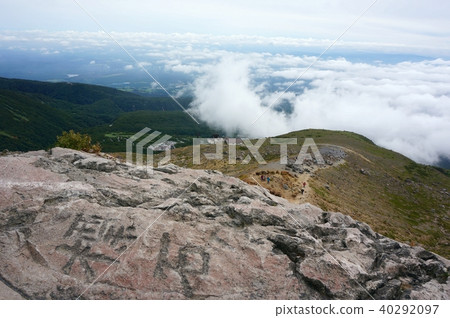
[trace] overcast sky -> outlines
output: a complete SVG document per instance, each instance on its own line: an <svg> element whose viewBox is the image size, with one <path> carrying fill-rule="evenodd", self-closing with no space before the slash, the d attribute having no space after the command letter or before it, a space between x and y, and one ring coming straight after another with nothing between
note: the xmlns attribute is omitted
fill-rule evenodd
<svg viewBox="0 0 450 318"><path fill-rule="evenodd" d="M277 1L255 0L188 0L141 1L137 0L77 0L79 4L100 21L108 31L125 32L192 33L206 33L216 35L233 35L237 34L322 39L336 39L374 0L338 0L328 1L320 0L310 1L288 0ZM375 42L379 44L395 44L401 46L422 47L424 51L439 49L442 54L448 54L450 50L450 1L436 0L379 0L346 35L343 41ZM52 31L74 30L79 31L96 31L99 27L71 0L0 0L0 30L25 30L36 29Z"/></svg>

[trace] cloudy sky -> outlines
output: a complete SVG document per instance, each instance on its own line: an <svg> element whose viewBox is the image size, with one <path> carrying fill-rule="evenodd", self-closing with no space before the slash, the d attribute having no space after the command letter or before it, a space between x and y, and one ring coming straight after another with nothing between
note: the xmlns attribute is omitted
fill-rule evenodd
<svg viewBox="0 0 450 318"><path fill-rule="evenodd" d="M450 30L450 1L393 0L368 0L300 1L206 0L176 1L98 0L94 1L50 0L0 0L0 76L28 78L43 80L67 80L110 85L151 85L151 81L134 61L93 21L92 16L152 74L178 96L188 94L195 97L191 107L196 117L231 133L237 132L250 136L268 136L305 128L344 129L364 134L378 144L400 152L420 162L435 163L441 157L450 157ZM372 4L370 8L319 61L317 57L353 23ZM301 78L282 96L283 91L301 74ZM288 111L280 112L280 105L288 105Z"/></svg>
<svg viewBox="0 0 450 318"><path fill-rule="evenodd" d="M287 0L278 1L256 0L194 0L188 1L176 0L154 1L130 0L98 0L94 1L80 0L75 1L69 0L1 0L0 28L4 30L21 30L40 29L52 31L97 31L98 27L77 4L78 3L103 24L107 30L121 32L191 33L205 33L217 35L234 35L238 34L320 39L334 39L348 27L350 23L374 2L373 0L323 0L309 1ZM425 48L438 47L448 54L450 44L448 40L450 29L450 2L439 0L378 0L345 38L345 41L373 42Z"/></svg>

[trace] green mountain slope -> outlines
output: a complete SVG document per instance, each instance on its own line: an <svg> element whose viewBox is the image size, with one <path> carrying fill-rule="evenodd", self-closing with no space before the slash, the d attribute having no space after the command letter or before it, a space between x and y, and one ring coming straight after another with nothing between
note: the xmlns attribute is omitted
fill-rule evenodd
<svg viewBox="0 0 450 318"><path fill-rule="evenodd" d="M156 130L168 135L172 136L171 140L177 142L177 147L181 145L188 145L192 144L192 137L198 136L209 137L217 132L203 123L199 124L195 123L185 112L177 111L134 111L120 114L111 124L94 127L87 131L92 136L93 140L100 142L104 150L110 152L125 152L126 144L126 139L130 137L145 127L150 127L153 131Z"/></svg>
<svg viewBox="0 0 450 318"><path fill-rule="evenodd" d="M19 92L0 90L0 149L17 150L22 151L47 148L50 143L54 142L56 136L64 130L71 129L80 129L80 123L75 120L68 114L60 110L54 108L36 99Z"/></svg>
<svg viewBox="0 0 450 318"><path fill-rule="evenodd" d="M125 141L115 138L106 138L112 133L118 133L128 137L145 127L159 130L166 134L189 135L193 136L207 129L204 125L199 126L186 115L172 99L161 97L145 97L101 86L71 83L49 83L45 82L0 78L0 149L27 151L51 147L56 140L56 136L65 130L73 129L78 131L92 133L94 142L99 141L105 141L104 151L125 151ZM179 100L187 106L190 100Z"/></svg>
<svg viewBox="0 0 450 318"><path fill-rule="evenodd" d="M161 98L147 98L131 93L118 90L112 88L95 85L65 82L59 83L55 83L15 79L0 78L0 89L15 91L48 97L49 99L59 100L51 105L58 108L72 109L74 105L89 105L104 100L109 100L118 106L123 112L139 110L179 110L179 106L169 98L159 97ZM64 101L70 104L60 103L59 101Z"/></svg>
<svg viewBox="0 0 450 318"><path fill-rule="evenodd" d="M275 170L284 170L275 164L276 168L270 165L258 165L254 159L247 165L238 160L237 165L228 165L226 154L224 160L203 160L201 165L192 165L192 147L175 149L172 154L172 162L182 166L205 169L217 169L227 174L237 176L250 183L255 184L254 180L258 178L255 172L263 170L274 178L269 184L261 183L270 191L291 201L301 203L308 202L319 206L328 211L338 211L351 216L356 219L367 223L378 232L392 238L412 245L419 244L450 259L450 170L418 164L398 153L378 146L363 136L349 132L321 130L302 130L278 137L298 139L298 145L288 146L290 158L294 158L299 152L305 138L313 138L319 149L331 145L338 146L347 153L343 163L304 174L293 174L293 180L289 180ZM279 162L279 145L270 145L268 141L258 150L268 162ZM284 190L284 184L297 184L295 178L308 182L307 196L296 195L300 190L292 187ZM249 153L244 146L237 146L237 155L243 159ZM202 152L214 152L213 146L206 146ZM224 151L228 151L225 145Z"/></svg>

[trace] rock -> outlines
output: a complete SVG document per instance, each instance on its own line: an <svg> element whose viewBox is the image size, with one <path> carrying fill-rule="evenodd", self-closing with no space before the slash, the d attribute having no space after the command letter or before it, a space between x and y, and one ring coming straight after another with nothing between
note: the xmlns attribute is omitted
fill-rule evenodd
<svg viewBox="0 0 450 318"><path fill-rule="evenodd" d="M424 260L434 259L437 257L433 253L420 248L418 249L421 249L417 252L416 256Z"/></svg>
<svg viewBox="0 0 450 318"><path fill-rule="evenodd" d="M167 164L169 165L166 165L154 168L154 170L161 172L163 172L169 174L175 174L179 171L179 167L176 167L178 166L171 164Z"/></svg>
<svg viewBox="0 0 450 318"><path fill-rule="evenodd" d="M78 160L74 162L75 166L81 169L87 169L96 170L104 172L110 172L116 169L116 164L114 161L99 157L89 157L87 158Z"/></svg>
<svg viewBox="0 0 450 318"><path fill-rule="evenodd" d="M450 291L448 277L449 261L423 249L402 244L376 233L367 225L340 213L326 212L310 204L296 205L272 195L268 191L214 171L190 170L171 165L156 168L150 173L140 167L119 164L110 159L67 149L55 148L48 152L41 151L0 156L0 298L11 299L328 299L449 299Z"/></svg>
<svg viewBox="0 0 450 318"><path fill-rule="evenodd" d="M375 294L377 297L377 299L397 299L401 296L402 292L401 290L402 284L402 282L396 279L393 279L389 281L382 285L382 287L377 290Z"/></svg>
<svg viewBox="0 0 450 318"><path fill-rule="evenodd" d="M321 145L319 150L325 161L327 165L333 165L333 163L343 159L347 156L347 153L341 148L337 146L327 146Z"/></svg>
<svg viewBox="0 0 450 318"><path fill-rule="evenodd" d="M5 300L3 299L14 300L20 300L25 298L23 297L13 289L13 285L9 284L7 285L0 280L0 299Z"/></svg>
<svg viewBox="0 0 450 318"><path fill-rule="evenodd" d="M51 150L50 152L52 159L61 160L66 160L72 162L82 159L83 159L87 158L87 154L83 152L70 149L69 149L57 147L52 149Z"/></svg>
<svg viewBox="0 0 450 318"><path fill-rule="evenodd" d="M253 201L249 198L245 196L242 196L242 198L241 196L237 202L239 204L251 204L252 202Z"/></svg>
<svg viewBox="0 0 450 318"><path fill-rule="evenodd" d="M361 168L360 171L361 174L365 175L370 176L370 172L368 170Z"/></svg>

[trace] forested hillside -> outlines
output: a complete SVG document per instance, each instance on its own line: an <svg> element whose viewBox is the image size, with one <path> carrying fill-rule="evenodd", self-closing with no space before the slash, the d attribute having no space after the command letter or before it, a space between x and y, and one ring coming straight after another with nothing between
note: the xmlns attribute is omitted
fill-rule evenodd
<svg viewBox="0 0 450 318"><path fill-rule="evenodd" d="M160 131L166 134L188 137L195 136L209 136L214 132L205 125L197 125L170 97L146 97L102 86L72 83L53 83L24 80L0 78L0 150L21 151L34 150L51 147L56 140L56 136L69 129L92 134L94 140L102 143L105 151L123 151L125 147L124 139L145 127ZM179 99L180 104L188 106L190 99Z"/></svg>

